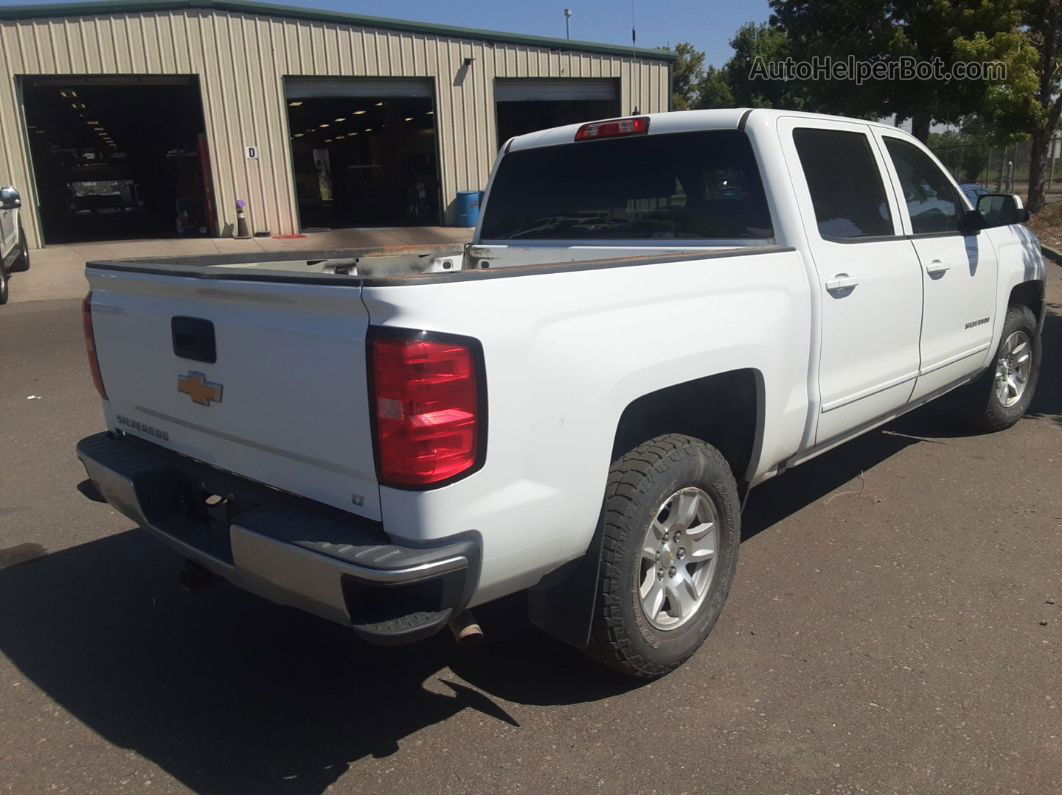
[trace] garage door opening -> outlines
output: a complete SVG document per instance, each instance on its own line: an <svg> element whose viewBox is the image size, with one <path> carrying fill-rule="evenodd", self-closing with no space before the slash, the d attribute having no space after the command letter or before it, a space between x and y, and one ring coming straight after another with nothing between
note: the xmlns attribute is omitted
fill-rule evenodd
<svg viewBox="0 0 1062 795"><path fill-rule="evenodd" d="M22 79L22 92L44 240L48 244L97 240L166 238L217 234L200 94L194 77L62 78L27 77Z"/></svg>
<svg viewBox="0 0 1062 795"><path fill-rule="evenodd" d="M498 142L500 146L514 136L552 127L620 116L619 82L612 79L496 79L495 94L498 129Z"/></svg>
<svg viewBox="0 0 1062 795"><path fill-rule="evenodd" d="M433 102L430 80L343 79L287 79L286 88L294 179L300 224L303 230L367 226L392 226L438 224L441 220Z"/></svg>

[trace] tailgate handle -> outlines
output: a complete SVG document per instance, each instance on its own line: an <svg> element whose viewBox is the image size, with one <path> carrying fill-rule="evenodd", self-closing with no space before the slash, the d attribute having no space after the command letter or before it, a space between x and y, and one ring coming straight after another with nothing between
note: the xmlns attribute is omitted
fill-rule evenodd
<svg viewBox="0 0 1062 795"><path fill-rule="evenodd" d="M171 319L171 326L174 352L178 357L206 363L216 363L216 347L214 325L211 321L199 318L183 316L176 316Z"/></svg>

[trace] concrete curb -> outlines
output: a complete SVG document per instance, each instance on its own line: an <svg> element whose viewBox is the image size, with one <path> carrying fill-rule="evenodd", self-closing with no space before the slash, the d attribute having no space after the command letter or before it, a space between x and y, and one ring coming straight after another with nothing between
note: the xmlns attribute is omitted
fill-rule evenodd
<svg viewBox="0 0 1062 795"><path fill-rule="evenodd" d="M1062 251L1053 248L1043 244L1041 244L1041 249L1044 256L1059 265L1062 265Z"/></svg>

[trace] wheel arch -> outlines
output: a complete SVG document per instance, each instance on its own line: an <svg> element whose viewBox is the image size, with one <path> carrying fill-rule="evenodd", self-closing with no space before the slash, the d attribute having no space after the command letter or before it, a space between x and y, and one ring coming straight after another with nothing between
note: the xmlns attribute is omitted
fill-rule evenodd
<svg viewBox="0 0 1062 795"><path fill-rule="evenodd" d="M1013 286L1008 297L1008 306L1026 306L1031 310L1038 323L1042 321L1044 306L1045 283L1041 280L1031 280L1019 283Z"/></svg>
<svg viewBox="0 0 1062 795"><path fill-rule="evenodd" d="M738 484L740 495L747 490L750 477L755 470L763 440L765 391L763 375L758 369L744 368L715 374L655 390L632 400L621 414L615 431L610 463L644 442L660 436L680 434L699 439L716 447L725 458ZM589 641L602 555L602 523L600 519L586 553L549 574L528 592L528 614L532 623L546 633L577 648L585 648Z"/></svg>
<svg viewBox="0 0 1062 795"><path fill-rule="evenodd" d="M699 439L716 447L726 459L740 486L747 486L756 467L763 441L765 390L762 372L754 368L744 368L715 374L665 387L643 395L630 402L623 411L617 424L610 460L614 461L628 451L653 438L669 434L680 434Z"/></svg>

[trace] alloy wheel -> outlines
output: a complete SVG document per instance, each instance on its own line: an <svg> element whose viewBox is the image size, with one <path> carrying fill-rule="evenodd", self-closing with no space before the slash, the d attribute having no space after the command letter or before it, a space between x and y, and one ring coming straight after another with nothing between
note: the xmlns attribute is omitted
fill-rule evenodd
<svg viewBox="0 0 1062 795"><path fill-rule="evenodd" d="M707 493L697 487L688 487L675 492L662 503L645 534L639 566L639 600L644 616L655 629L669 631L683 625L695 615L706 597L715 574L719 537L719 522L716 507Z"/></svg>

